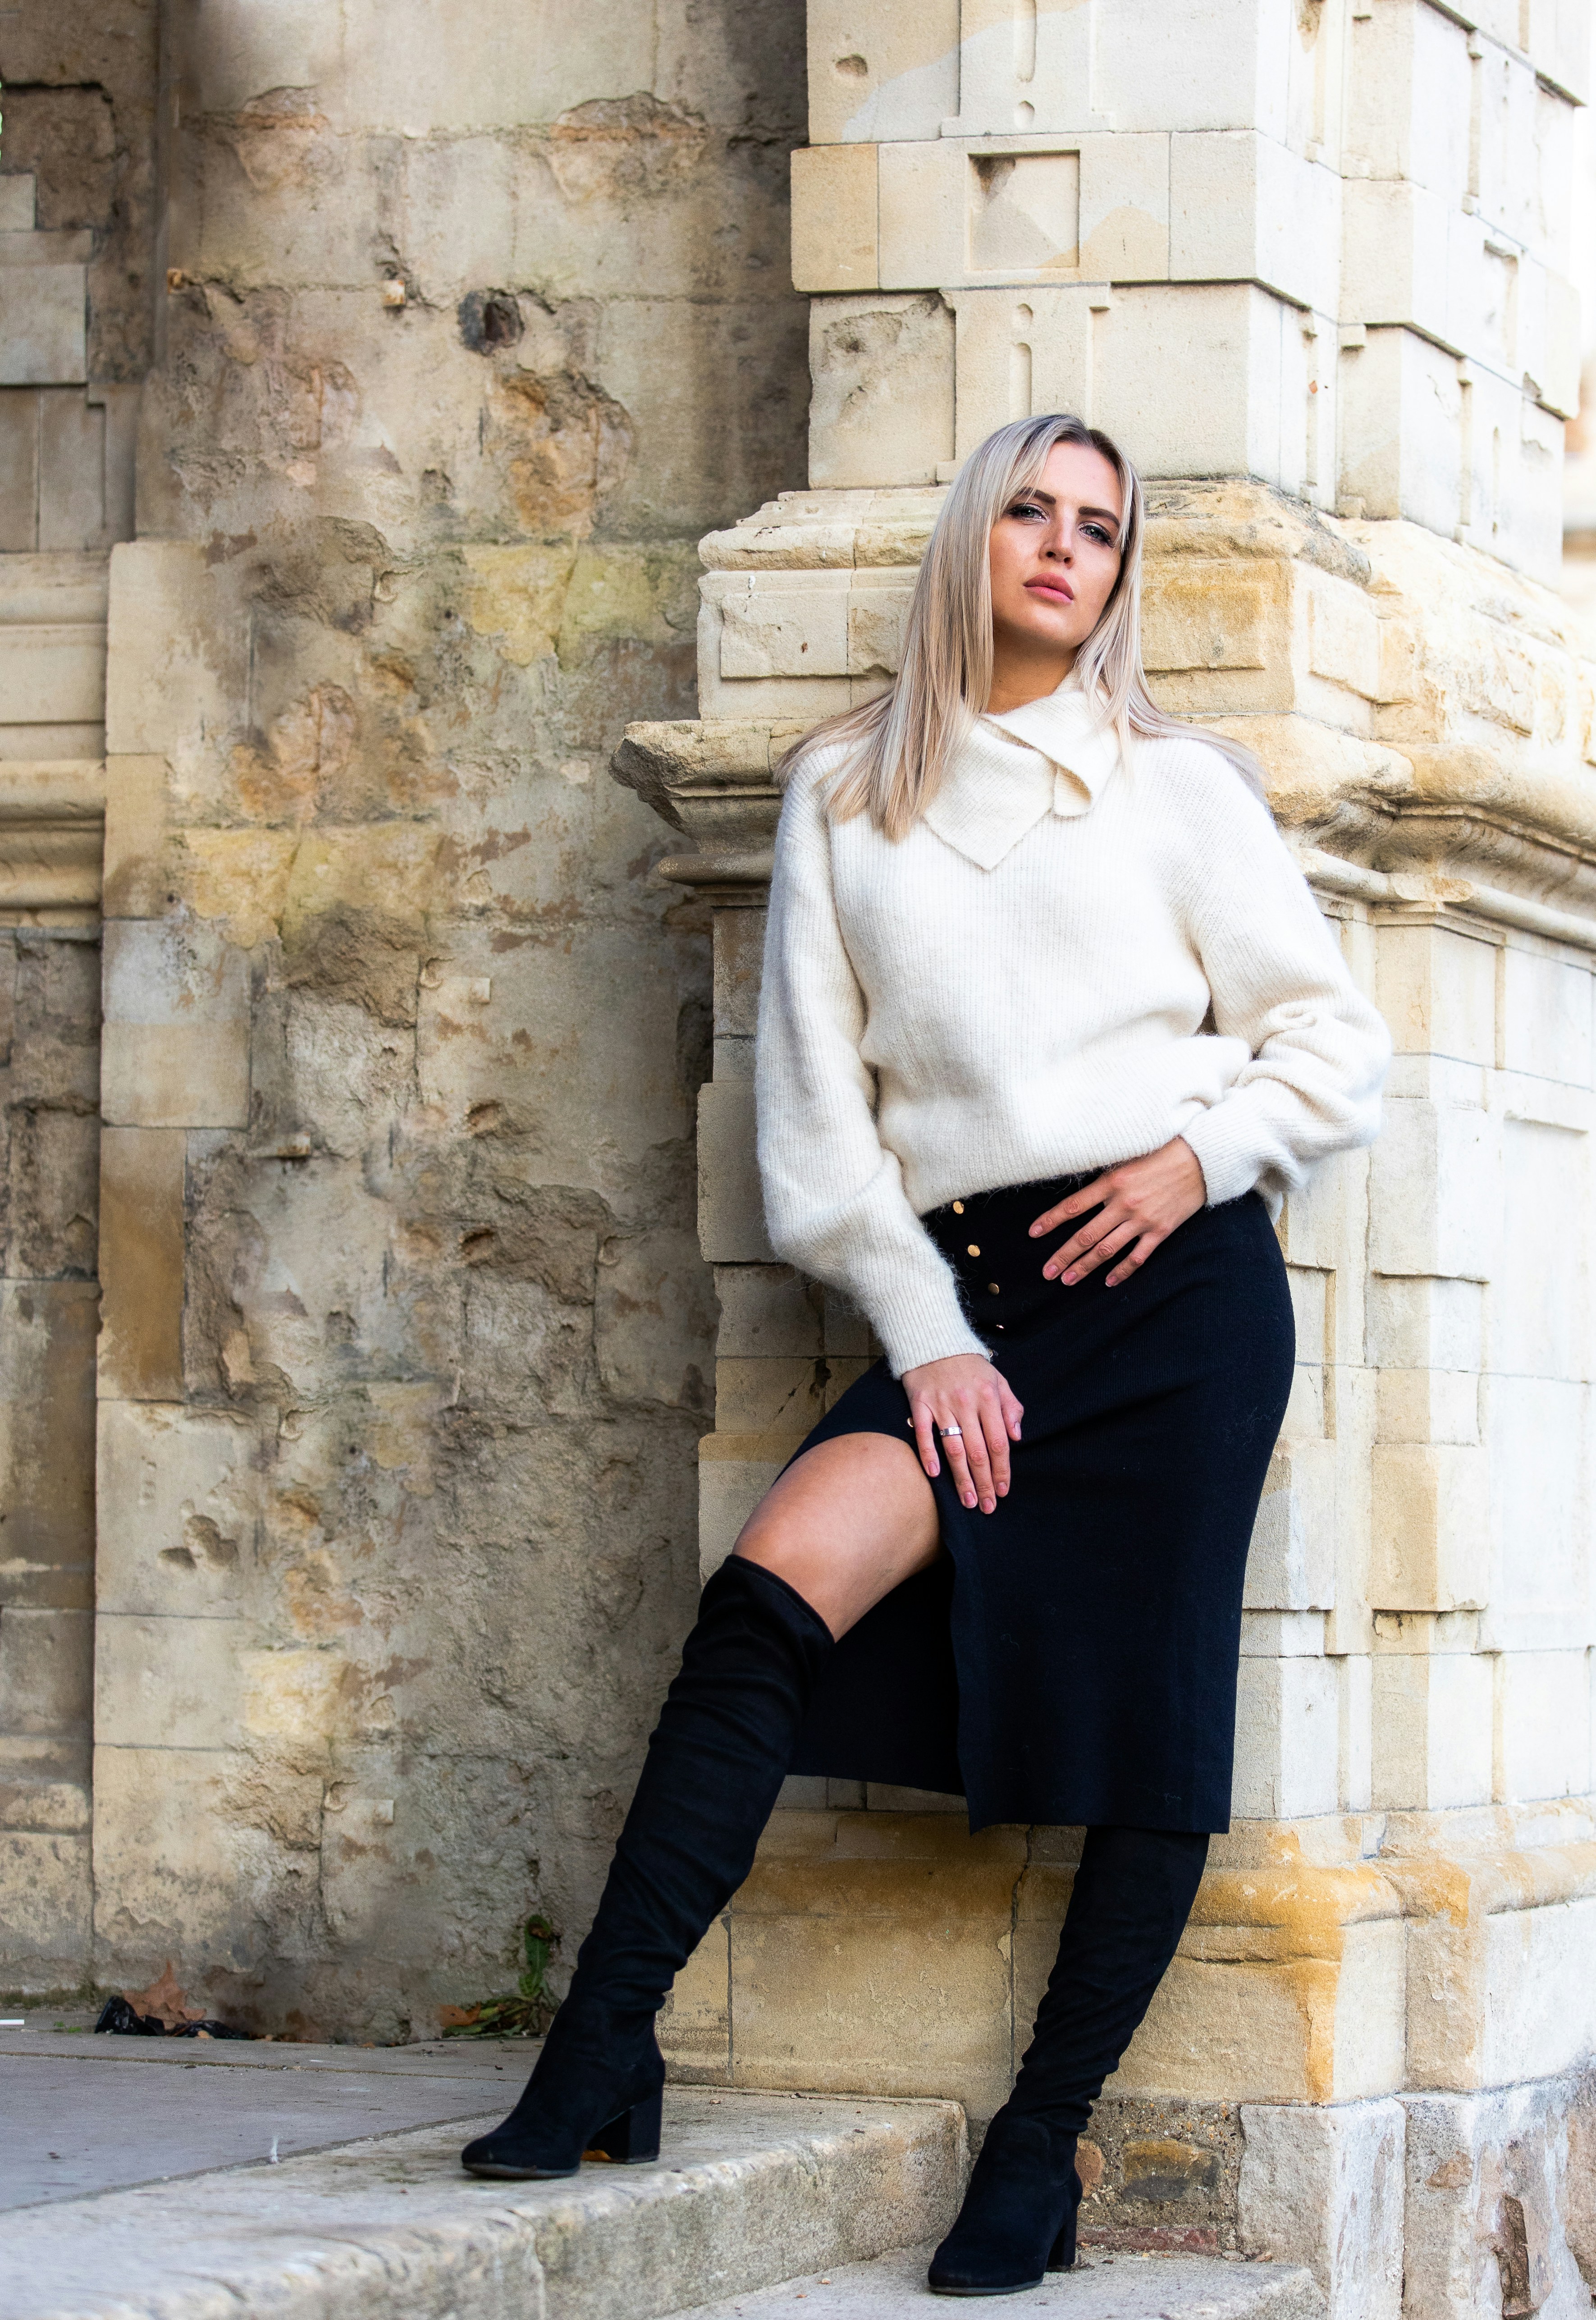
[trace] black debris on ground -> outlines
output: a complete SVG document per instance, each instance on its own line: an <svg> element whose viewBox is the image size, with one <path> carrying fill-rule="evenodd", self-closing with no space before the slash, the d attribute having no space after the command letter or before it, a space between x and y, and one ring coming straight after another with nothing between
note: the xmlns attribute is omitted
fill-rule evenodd
<svg viewBox="0 0 1596 2320"><path fill-rule="evenodd" d="M256 2034L211 2019L187 2021L170 2028L155 2014L140 2014L123 1995L114 1995L107 2000L94 2027L96 2033L140 2036L205 2037L221 2040L250 2039Z"/></svg>

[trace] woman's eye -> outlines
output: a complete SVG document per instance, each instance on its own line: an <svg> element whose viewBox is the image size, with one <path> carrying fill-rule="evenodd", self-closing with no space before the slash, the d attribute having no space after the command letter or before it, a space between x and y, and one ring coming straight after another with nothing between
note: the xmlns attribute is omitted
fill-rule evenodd
<svg viewBox="0 0 1596 2320"><path fill-rule="evenodd" d="M1044 511L1038 506L1033 503L1018 503L1009 511L1011 516L1018 518L1035 518L1041 521L1046 521Z"/></svg>
<svg viewBox="0 0 1596 2320"><path fill-rule="evenodd" d="M1094 524L1085 524L1082 529L1084 536L1105 546L1110 546L1113 544L1109 534L1103 527Z"/></svg>

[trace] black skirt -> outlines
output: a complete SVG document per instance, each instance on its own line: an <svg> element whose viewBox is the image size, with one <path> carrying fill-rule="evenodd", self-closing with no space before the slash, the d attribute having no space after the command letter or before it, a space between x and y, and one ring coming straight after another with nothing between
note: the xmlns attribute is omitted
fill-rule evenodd
<svg viewBox="0 0 1596 2320"><path fill-rule="evenodd" d="M1195 1214L1126 1283L1106 1288L1107 1264L1072 1288L1042 1280L1040 1266L1078 1222L1033 1242L1029 1223L1085 1178L974 1194L922 1219L957 1273L970 1319L1024 1407L1021 1443L1012 1446L1011 1491L990 1516L961 1507L944 1466L935 1484L945 1551L932 1568L901 1585L848 1633L830 1659L802 1735L793 1771L963 1794L972 1831L999 1822L1225 1831L1229 1817L1242 1591L1250 1533L1290 1389L1295 1340L1284 1264L1267 1213L1256 1193ZM912 1439L903 1388L880 1362L846 1391L802 1446L862 1431Z"/></svg>

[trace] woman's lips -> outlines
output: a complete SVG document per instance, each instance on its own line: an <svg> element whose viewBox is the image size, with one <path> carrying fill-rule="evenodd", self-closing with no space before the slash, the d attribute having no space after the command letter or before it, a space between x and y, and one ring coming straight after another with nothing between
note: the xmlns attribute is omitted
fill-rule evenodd
<svg viewBox="0 0 1596 2320"><path fill-rule="evenodd" d="M1044 580L1039 580L1026 584L1028 591L1062 603L1070 603L1074 602L1073 593L1066 584Z"/></svg>

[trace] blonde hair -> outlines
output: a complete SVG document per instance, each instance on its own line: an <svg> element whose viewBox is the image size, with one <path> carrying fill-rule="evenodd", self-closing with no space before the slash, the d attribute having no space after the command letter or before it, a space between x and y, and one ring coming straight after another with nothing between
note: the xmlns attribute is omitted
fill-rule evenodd
<svg viewBox="0 0 1596 2320"><path fill-rule="evenodd" d="M962 466L939 513L912 593L898 675L885 693L817 725L788 752L779 770L784 777L819 749L842 743L848 752L827 794L828 811L840 820L866 811L890 839L903 838L926 809L990 693L994 653L988 543L994 526L1013 499L1037 485L1054 445L1066 442L1097 450L1117 472L1122 496L1119 575L1098 624L1076 653L1074 675L1119 737L1123 761L1131 762L1133 737L1165 738L1192 735L1192 726L1159 710L1148 694L1140 651L1141 567L1146 503L1138 474L1109 436L1071 415L1054 413L1013 422L990 434ZM1265 794L1261 768L1250 751L1218 733L1202 733L1262 800Z"/></svg>

